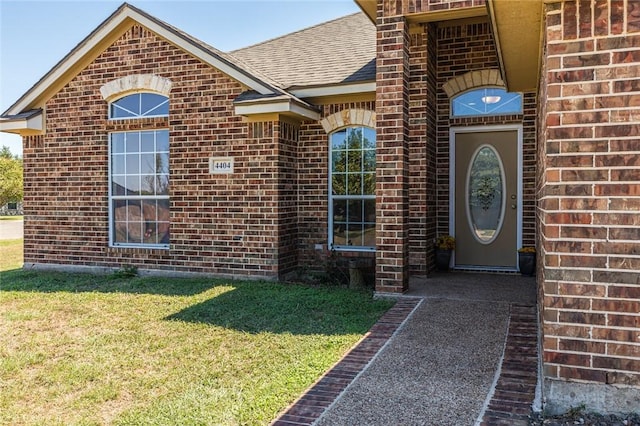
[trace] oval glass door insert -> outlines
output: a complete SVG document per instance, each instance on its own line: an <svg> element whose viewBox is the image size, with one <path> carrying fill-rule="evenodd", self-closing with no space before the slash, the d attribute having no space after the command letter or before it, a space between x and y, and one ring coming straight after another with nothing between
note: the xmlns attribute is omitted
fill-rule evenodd
<svg viewBox="0 0 640 426"><path fill-rule="evenodd" d="M483 244L488 244L497 238L503 223L505 200L505 181L503 164L497 151L491 145L482 145L477 149L472 158L468 169L467 180L467 192L466 201L467 216L472 234L477 241Z"/></svg>

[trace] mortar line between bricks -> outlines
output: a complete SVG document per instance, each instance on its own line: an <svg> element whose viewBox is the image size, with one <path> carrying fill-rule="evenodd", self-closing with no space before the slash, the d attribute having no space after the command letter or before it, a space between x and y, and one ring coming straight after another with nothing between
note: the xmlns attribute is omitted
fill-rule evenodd
<svg viewBox="0 0 640 426"><path fill-rule="evenodd" d="M361 339L337 362L328 370L295 401L272 422L270 426L302 425L311 426L321 418L340 398L387 346L394 337L403 327L422 302L422 298L402 298L372 326L367 334ZM344 362L353 363L353 354L362 359L357 363L361 365L359 371L348 384L339 389L331 390L333 400L323 408L318 406L316 401L308 401L306 397L323 384L323 379L331 374L334 370L339 369ZM375 352L369 353L371 348L365 348L371 339L385 340ZM313 413L308 412L302 417L295 414L306 408L310 409ZM385 332L375 331L383 325ZM395 327L392 333L388 332ZM309 402L314 402L313 407Z"/></svg>

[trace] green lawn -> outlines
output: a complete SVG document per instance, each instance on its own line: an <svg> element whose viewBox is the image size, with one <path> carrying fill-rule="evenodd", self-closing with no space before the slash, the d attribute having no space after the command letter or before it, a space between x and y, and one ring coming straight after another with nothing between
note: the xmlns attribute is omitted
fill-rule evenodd
<svg viewBox="0 0 640 426"><path fill-rule="evenodd" d="M4 242L0 256L3 261L0 279L0 424L75 425L107 424L124 425L265 425L272 420L360 339L391 304L384 301L373 301L370 294L333 287L311 287L273 283L189 279L131 278L9 270L17 261L5 262Z"/></svg>
<svg viewBox="0 0 640 426"><path fill-rule="evenodd" d="M18 239L14 240L0 240L0 271L5 271L15 269L22 267L23 261L23 239ZM0 288L1 288L3 281L0 281Z"/></svg>

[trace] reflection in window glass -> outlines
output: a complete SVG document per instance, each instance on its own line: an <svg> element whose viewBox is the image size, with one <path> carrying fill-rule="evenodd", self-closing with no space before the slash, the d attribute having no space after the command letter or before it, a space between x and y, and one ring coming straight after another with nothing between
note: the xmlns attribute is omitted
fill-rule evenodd
<svg viewBox="0 0 640 426"><path fill-rule="evenodd" d="M334 132L330 138L331 143L330 216L330 245L334 248L366 249L371 250L375 249L375 153L376 142L375 130L363 127L351 127Z"/></svg>
<svg viewBox="0 0 640 426"><path fill-rule="evenodd" d="M153 131L112 133L110 139L111 146L110 159L112 245L139 245L169 247L169 167L168 130Z"/></svg>
<svg viewBox="0 0 640 426"><path fill-rule="evenodd" d="M115 101L110 104L109 113L109 118L114 119L168 116L169 112L169 100L166 96L150 93L138 93L126 96Z"/></svg>
<svg viewBox="0 0 640 426"><path fill-rule="evenodd" d="M476 116L510 114L520 114L523 112L522 101L522 96L518 93L510 93L501 88L483 88L462 93L451 100L451 113L452 117Z"/></svg>
<svg viewBox="0 0 640 426"><path fill-rule="evenodd" d="M474 236L479 242L487 244L494 240L498 235L501 229L504 210L504 184L502 163L496 151L486 144L477 151L469 168L467 186L468 190L467 199L470 225Z"/></svg>

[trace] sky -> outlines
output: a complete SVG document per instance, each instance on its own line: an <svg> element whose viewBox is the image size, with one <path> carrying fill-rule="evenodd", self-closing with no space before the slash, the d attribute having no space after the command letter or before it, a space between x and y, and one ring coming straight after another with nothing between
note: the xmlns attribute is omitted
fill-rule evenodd
<svg viewBox="0 0 640 426"><path fill-rule="evenodd" d="M70 51L116 10L124 0L31 1L27 0L0 0L0 113L4 112L13 104ZM168 0L129 0L128 3L223 51L234 50L356 12L360 10L353 0L208 0L190 1ZM0 146L8 146L13 154L22 155L21 137L0 132Z"/></svg>

